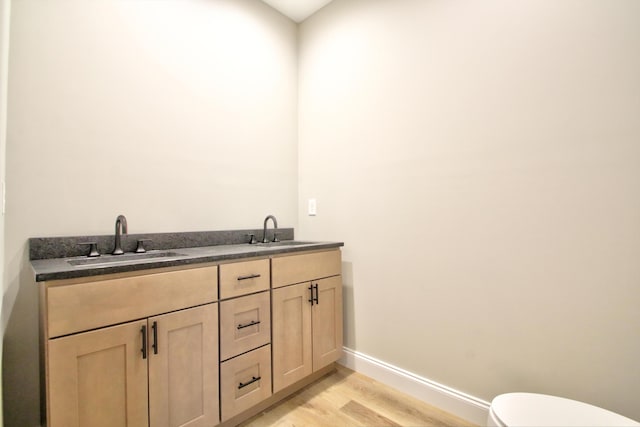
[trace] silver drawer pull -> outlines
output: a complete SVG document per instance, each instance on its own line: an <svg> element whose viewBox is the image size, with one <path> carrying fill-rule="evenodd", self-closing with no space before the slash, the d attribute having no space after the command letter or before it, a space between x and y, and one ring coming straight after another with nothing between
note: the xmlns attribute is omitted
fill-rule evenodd
<svg viewBox="0 0 640 427"><path fill-rule="evenodd" d="M237 326L237 328L238 330L253 326L261 323L261 321L251 321L250 323L243 325L241 324Z"/></svg>
<svg viewBox="0 0 640 427"><path fill-rule="evenodd" d="M237 279L238 281L247 280L255 278L258 278L262 276L259 274L250 274L252 275L242 276L237 277Z"/></svg>
<svg viewBox="0 0 640 427"><path fill-rule="evenodd" d="M239 389L241 389L251 384L260 380L262 378L259 376L257 377L253 376L252 379L245 383L240 382L238 388Z"/></svg>

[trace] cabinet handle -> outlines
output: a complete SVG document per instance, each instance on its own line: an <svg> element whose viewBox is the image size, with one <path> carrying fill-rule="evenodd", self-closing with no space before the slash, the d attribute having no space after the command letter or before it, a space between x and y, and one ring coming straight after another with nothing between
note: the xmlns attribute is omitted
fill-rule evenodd
<svg viewBox="0 0 640 427"><path fill-rule="evenodd" d="M241 276L237 277L238 282L239 281L251 279L256 278L258 278L262 276L259 274L252 274L245 276Z"/></svg>
<svg viewBox="0 0 640 427"><path fill-rule="evenodd" d="M261 321L251 321L250 323L243 325L241 324L237 326L238 331L239 330L242 329L256 325L257 325L261 323Z"/></svg>
<svg viewBox="0 0 640 427"><path fill-rule="evenodd" d="M318 285L317 282L314 286L315 292L315 298L314 298L316 305L319 305L319 296Z"/></svg>
<svg viewBox="0 0 640 427"><path fill-rule="evenodd" d="M310 302L313 307L314 303L313 288L313 285L310 285L308 289L309 289L310 293L310 299L307 301Z"/></svg>
<svg viewBox="0 0 640 427"><path fill-rule="evenodd" d="M147 334L146 325L141 326L142 342L142 348L141 350L142 354L142 358L145 359L147 358Z"/></svg>
<svg viewBox="0 0 640 427"><path fill-rule="evenodd" d="M258 377L252 376L252 379L245 383L240 382L238 388L239 389L241 389L251 384L260 380L261 380L261 377L259 375Z"/></svg>
<svg viewBox="0 0 640 427"><path fill-rule="evenodd" d="M158 354L157 335L157 323L155 320L152 325L153 335L153 342L152 346L154 354Z"/></svg>

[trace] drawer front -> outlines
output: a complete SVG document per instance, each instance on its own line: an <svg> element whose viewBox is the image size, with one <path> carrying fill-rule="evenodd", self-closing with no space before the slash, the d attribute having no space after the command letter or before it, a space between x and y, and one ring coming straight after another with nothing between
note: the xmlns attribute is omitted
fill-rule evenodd
<svg viewBox="0 0 640 427"><path fill-rule="evenodd" d="M47 321L49 338L129 321L158 314L217 301L217 266L166 272L60 286L51 286L47 288Z"/></svg>
<svg viewBox="0 0 640 427"><path fill-rule="evenodd" d="M221 363L221 388L220 393L221 397L222 421L227 420L271 396L271 349L269 344L258 349Z"/></svg>
<svg viewBox="0 0 640 427"><path fill-rule="evenodd" d="M220 303L220 326L221 360L225 360L266 344L270 342L271 331L270 296L269 291L261 293L232 299Z"/></svg>
<svg viewBox="0 0 640 427"><path fill-rule="evenodd" d="M220 298L224 299L253 293L268 289L270 276L269 263L269 259L242 262L220 265Z"/></svg>
<svg viewBox="0 0 640 427"><path fill-rule="evenodd" d="M272 259L272 287L278 287L312 280L341 274L341 253L339 249L329 251L288 256L276 257Z"/></svg>

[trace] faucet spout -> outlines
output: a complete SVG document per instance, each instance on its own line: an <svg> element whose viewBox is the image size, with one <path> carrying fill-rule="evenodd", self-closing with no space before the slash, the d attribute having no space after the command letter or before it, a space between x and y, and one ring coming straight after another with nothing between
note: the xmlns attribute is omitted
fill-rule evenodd
<svg viewBox="0 0 640 427"><path fill-rule="evenodd" d="M274 215L269 215L265 218L264 223L263 234L263 238L262 242L264 243L268 243L269 242L267 238L267 227L268 221L270 218L273 222L274 229L275 231L278 227L277 220ZM274 242L278 241L274 231Z"/></svg>
<svg viewBox="0 0 640 427"><path fill-rule="evenodd" d="M114 255L120 255L124 253L121 242L121 234L128 234L127 225L127 221L125 215L119 215L116 220L115 227L115 242L114 249L112 253Z"/></svg>

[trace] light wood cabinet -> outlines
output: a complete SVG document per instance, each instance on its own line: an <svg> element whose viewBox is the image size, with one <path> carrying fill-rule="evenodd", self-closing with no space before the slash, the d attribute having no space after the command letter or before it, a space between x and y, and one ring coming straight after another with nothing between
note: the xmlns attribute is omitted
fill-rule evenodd
<svg viewBox="0 0 640 427"><path fill-rule="evenodd" d="M77 282L73 279L67 281L43 282L46 289L46 325L48 338L59 336L115 324L217 301L217 266L205 267L165 272L150 272L142 274L82 282Z"/></svg>
<svg viewBox="0 0 640 427"><path fill-rule="evenodd" d="M220 388L221 418L224 422L264 401L272 395L271 368L271 301L269 288L270 282L270 259L260 259L220 265L220 296L224 300L220 302Z"/></svg>
<svg viewBox="0 0 640 427"><path fill-rule="evenodd" d="M42 322L48 427L210 427L219 423L218 362L218 308L217 297L217 266L176 271L134 275L104 280L46 282L42 284ZM107 325L120 322L125 316L138 316L142 319L111 326ZM105 307L98 305L110 295L114 301L123 302L120 308L107 301ZM152 310L171 310L176 311L150 316ZM186 295L195 289L202 292ZM85 312L86 317L77 315Z"/></svg>
<svg viewBox="0 0 640 427"><path fill-rule="evenodd" d="M316 281L314 284L317 300L312 307L312 336L313 358L313 370L315 371L336 361L342 356L343 336L342 293L342 276L335 276L329 278Z"/></svg>
<svg viewBox="0 0 640 427"><path fill-rule="evenodd" d="M150 426L155 427L209 427L218 423L218 386L217 303L129 323L51 340L49 344L49 426L80 427Z"/></svg>
<svg viewBox="0 0 640 427"><path fill-rule="evenodd" d="M225 421L261 402L271 396L271 347L267 345L221 363L221 398L222 420Z"/></svg>
<svg viewBox="0 0 640 427"><path fill-rule="evenodd" d="M270 268L269 259L261 259L257 260L239 262L220 265L220 299L225 299L262 291L268 290L270 285Z"/></svg>
<svg viewBox="0 0 640 427"><path fill-rule="evenodd" d="M301 284L274 289L272 294L273 320L273 387L276 392L298 381L311 374L313 370L312 359L311 307L310 302L312 286L309 282Z"/></svg>
<svg viewBox="0 0 640 427"><path fill-rule="evenodd" d="M150 318L148 322L150 328L148 353L149 369L149 403L150 425L154 427L209 427L218 423L219 417L218 388L218 308L216 303Z"/></svg>
<svg viewBox="0 0 640 427"><path fill-rule="evenodd" d="M293 255L274 257L272 260L272 287L275 288L309 281L326 277L341 275L341 251L336 249L327 251L315 252Z"/></svg>
<svg viewBox="0 0 640 427"><path fill-rule="evenodd" d="M44 382L46 393L48 427L209 427L219 424L234 426L328 372L342 352L342 299L341 254L339 249L277 255L234 262L135 272L41 283L41 317Z"/></svg>
<svg viewBox="0 0 640 427"><path fill-rule="evenodd" d="M271 339L271 312L269 291L231 299L220 303L221 322L223 326L220 330L220 355L222 361L269 343Z"/></svg>
<svg viewBox="0 0 640 427"><path fill-rule="evenodd" d="M273 376L274 392L281 390L339 359L342 353L342 290L341 275L277 288L272 290L273 323L272 327L273 333L272 343L273 349ZM304 276L300 267L293 267L297 272L292 276L294 281ZM311 274L317 273L318 269L314 266L310 268ZM322 259L326 259L327 254L322 252ZM274 267L273 273L275 278L276 267Z"/></svg>
<svg viewBox="0 0 640 427"><path fill-rule="evenodd" d="M148 426L147 397L147 361L141 356L142 340L141 328L146 327L146 321L138 321L51 340L48 355L48 398L49 402L48 427L77 427Z"/></svg>

